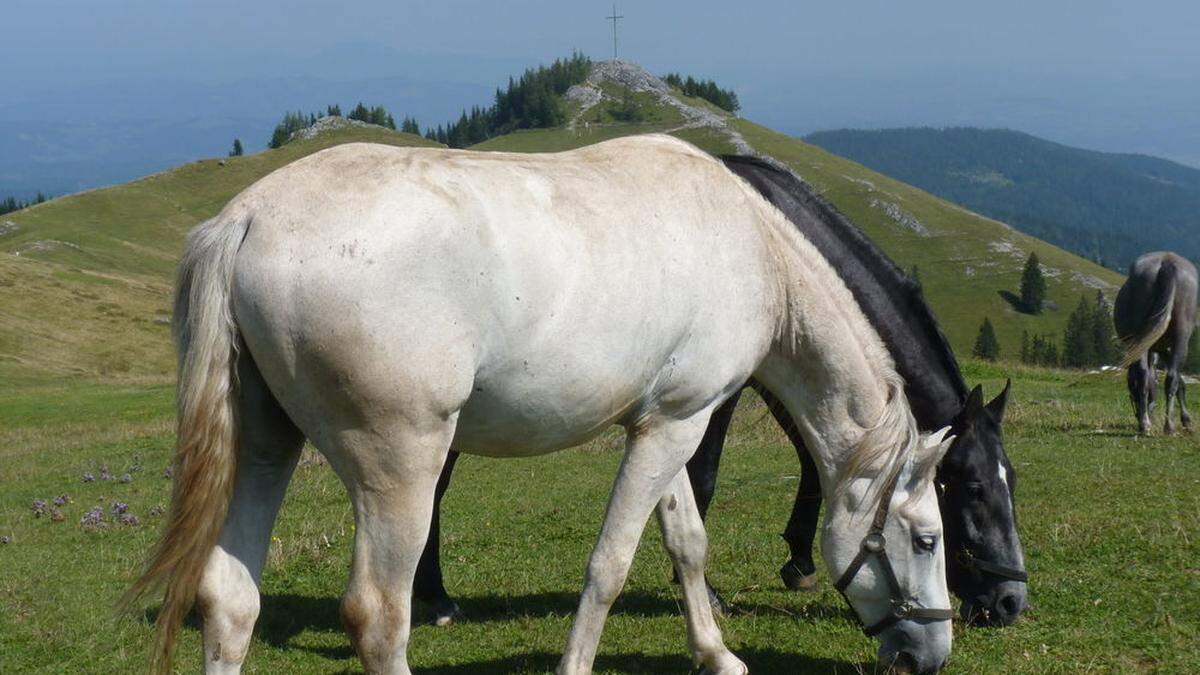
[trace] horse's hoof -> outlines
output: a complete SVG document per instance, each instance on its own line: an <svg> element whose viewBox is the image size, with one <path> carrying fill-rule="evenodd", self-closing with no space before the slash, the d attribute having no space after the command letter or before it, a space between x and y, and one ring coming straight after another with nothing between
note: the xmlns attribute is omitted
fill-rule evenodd
<svg viewBox="0 0 1200 675"><path fill-rule="evenodd" d="M447 600L438 604L435 608L435 625L440 626L446 626L456 622L463 618L463 613L457 604L452 600Z"/></svg>
<svg viewBox="0 0 1200 675"><path fill-rule="evenodd" d="M784 584L789 590L796 591L806 591L813 590L817 584L817 579L815 571L807 574L802 571L798 565L789 560L780 570L780 576Z"/></svg>
<svg viewBox="0 0 1200 675"><path fill-rule="evenodd" d="M437 626L446 626L457 622L462 619L464 615L456 602L449 598L444 598L430 602L421 602L427 609L429 614L425 615L425 619Z"/></svg>

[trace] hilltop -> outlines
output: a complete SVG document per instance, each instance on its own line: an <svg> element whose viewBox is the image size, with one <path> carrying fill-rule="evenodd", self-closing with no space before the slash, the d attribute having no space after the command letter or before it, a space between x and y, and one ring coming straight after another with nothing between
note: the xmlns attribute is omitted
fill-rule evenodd
<svg viewBox="0 0 1200 675"><path fill-rule="evenodd" d="M1169 249L1200 261L1200 170L1146 155L1106 153L1066 146L1019 132L1000 129L954 128L907 128L903 129L826 131L808 135L805 140L866 166L1013 225L1023 231L1091 259L1101 259L1115 269L1123 270L1139 255L1147 251Z"/></svg>
<svg viewBox="0 0 1200 675"><path fill-rule="evenodd" d="M8 290L0 314L0 376L12 379L84 375L109 379L168 378L173 368L168 328L172 277L183 238L189 228L214 214L239 191L272 170L305 155L343 142L366 141L402 145L437 145L426 138L372 126L329 123L276 149L248 156L195 162L123 185L59 198L0 218L0 288ZM1015 356L1022 331L1058 334L1081 294L1114 293L1122 277L1089 261L807 143L742 119L704 100L686 96L633 63L597 62L584 81L565 92L567 123L557 128L522 130L489 139L471 149L534 152L563 150L630 134L660 132L673 134L713 153L747 153L772 157L806 179L858 224L904 268L918 267L926 293L956 351L966 356L984 315L995 323L1004 356ZM1024 257L1036 250L1046 269L1051 310L1040 316L1020 315L1001 296L1001 291L1015 292Z"/></svg>

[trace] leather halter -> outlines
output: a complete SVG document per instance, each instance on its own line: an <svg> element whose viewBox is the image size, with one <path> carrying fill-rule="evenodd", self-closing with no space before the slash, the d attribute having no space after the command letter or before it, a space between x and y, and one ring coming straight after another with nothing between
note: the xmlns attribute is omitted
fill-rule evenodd
<svg viewBox="0 0 1200 675"><path fill-rule="evenodd" d="M977 578L981 578L983 574L990 574L1002 578L1024 583L1028 583L1028 575L1025 570L1007 566L985 560L974 555L967 546L963 546L956 555L957 560L962 567L972 573ZM935 483L940 498L945 494L945 485L941 483Z"/></svg>
<svg viewBox="0 0 1200 675"><path fill-rule="evenodd" d="M883 571L883 576L889 587L891 607L889 614L876 623L864 626L863 631L868 636L875 636L898 622L908 619L919 619L939 621L952 619L954 615L952 608L940 609L921 607L915 598L907 597L898 580L886 552L886 541L883 532L890 507L890 503L899 478L899 472L885 485L871 528L863 539L858 553L834 585L858 616L845 592L869 557L875 557Z"/></svg>
<svg viewBox="0 0 1200 675"><path fill-rule="evenodd" d="M1005 566L976 557L964 547L957 555L958 560L964 568L971 571L978 577L985 573L1011 580L1026 583L1028 582L1028 574L1024 570Z"/></svg>

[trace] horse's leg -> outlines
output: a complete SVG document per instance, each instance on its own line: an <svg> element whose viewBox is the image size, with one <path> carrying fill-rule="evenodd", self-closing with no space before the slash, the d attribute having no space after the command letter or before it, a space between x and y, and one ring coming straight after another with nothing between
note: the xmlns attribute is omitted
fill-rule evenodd
<svg viewBox="0 0 1200 675"><path fill-rule="evenodd" d="M666 493L658 503L657 512L665 546L671 557L683 587L689 639L694 664L703 664L709 672L742 673L745 667L724 645L720 631L715 621L709 598L710 589L705 581L704 570L707 552L707 538L691 486L681 472L671 483Z"/></svg>
<svg viewBox="0 0 1200 675"><path fill-rule="evenodd" d="M1148 365L1145 380L1146 381L1145 388L1147 399L1147 414L1152 418L1156 408L1156 404L1158 389L1159 355L1156 353L1150 353L1147 358Z"/></svg>
<svg viewBox="0 0 1200 675"><path fill-rule="evenodd" d="M457 419L456 412L445 419L439 416L341 433L330 461L342 478L354 504L356 529L350 581L341 606L341 617L367 673L409 674L406 652L410 632L413 578L429 533L437 481L447 456Z"/></svg>
<svg viewBox="0 0 1200 675"><path fill-rule="evenodd" d="M1181 410L1181 420L1186 428L1190 428L1190 416L1186 411L1183 396L1183 379L1180 371L1187 354L1187 341L1185 337L1181 342L1178 335L1166 364L1165 383L1165 417L1164 430L1166 434L1174 434L1176 430L1173 418L1173 409L1174 399L1178 396Z"/></svg>
<svg viewBox="0 0 1200 675"><path fill-rule="evenodd" d="M740 389L714 412L697 450L685 467L695 498L701 520L705 519L709 507L714 496L720 459L730 423L741 394ZM709 601L715 611L725 612L724 602L717 592L706 580ZM674 579L678 581L678 570Z"/></svg>
<svg viewBox="0 0 1200 675"><path fill-rule="evenodd" d="M459 456L457 452L450 452L441 473L436 486L435 499L429 534L417 568L414 583L414 598L433 609L435 623L440 626L449 624L462 615L459 607L446 591L440 564L440 512L442 499L447 489L454 466Z"/></svg>
<svg viewBox="0 0 1200 675"><path fill-rule="evenodd" d="M1183 366L1186 362L1189 352L1190 335L1183 331L1176 331L1168 374L1168 379L1174 374L1176 396L1180 410L1181 423L1185 431L1192 431L1192 426L1191 416L1186 407L1186 387L1182 370Z"/></svg>
<svg viewBox="0 0 1200 675"><path fill-rule="evenodd" d="M1193 425L1191 416L1186 407L1186 389L1185 380L1182 373L1178 377L1177 394L1178 402L1180 409L1181 422L1184 430L1187 432L1193 431Z"/></svg>
<svg viewBox="0 0 1200 675"><path fill-rule="evenodd" d="M651 511L683 468L703 435L711 411L707 410L682 421L668 420L648 422L628 433L626 451L614 485L598 540L589 560L579 607L558 671L564 675L590 673L604 623L611 606L621 591L645 524ZM720 667L721 663L713 662L705 665Z"/></svg>
<svg viewBox="0 0 1200 675"><path fill-rule="evenodd" d="M196 606L202 619L206 673L238 673L247 654L253 628L260 610L259 584L270 541L270 533L303 444L303 436L287 417L266 387L253 363L248 358L239 361L239 455L232 497L219 542L210 555L197 591Z"/></svg>
<svg viewBox="0 0 1200 675"><path fill-rule="evenodd" d="M712 414L707 428L695 453L686 465L688 478L695 496L698 511L702 520L706 518L707 512L715 493L717 475L723 447L731 421L741 394L740 390L734 394Z"/></svg>
<svg viewBox="0 0 1200 675"><path fill-rule="evenodd" d="M781 402L764 389L759 391L776 421L783 429L796 450L801 467L800 483L788 523L782 536L789 548L791 558L780 570L780 575L787 588L793 590L811 590L817 584L816 567L812 557L812 551L817 528L822 498L818 471L801 435Z"/></svg>
<svg viewBox="0 0 1200 675"><path fill-rule="evenodd" d="M1127 372L1127 381L1131 399L1138 422L1139 434L1149 434L1150 426L1149 407L1150 403L1148 394L1150 377L1147 362L1147 358L1144 354L1140 359L1130 365Z"/></svg>

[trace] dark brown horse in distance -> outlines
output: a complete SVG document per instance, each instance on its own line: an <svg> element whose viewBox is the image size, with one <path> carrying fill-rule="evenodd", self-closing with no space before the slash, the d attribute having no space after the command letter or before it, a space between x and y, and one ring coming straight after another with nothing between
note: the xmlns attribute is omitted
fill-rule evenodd
<svg viewBox="0 0 1200 675"><path fill-rule="evenodd" d="M1118 337L1124 342L1126 350L1122 365L1128 367L1128 384L1141 434L1150 433L1150 410L1156 386L1154 359L1155 355L1166 368L1165 389L1165 432L1170 434L1176 431L1172 420L1173 398L1178 397L1181 421L1185 430L1192 430L1191 418L1186 408L1185 385L1180 370L1187 357L1189 341L1196 323L1198 277L1196 267L1181 256L1168 252L1155 252L1142 255L1130 267L1128 279L1118 292L1114 309L1114 322Z"/></svg>

